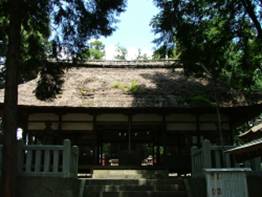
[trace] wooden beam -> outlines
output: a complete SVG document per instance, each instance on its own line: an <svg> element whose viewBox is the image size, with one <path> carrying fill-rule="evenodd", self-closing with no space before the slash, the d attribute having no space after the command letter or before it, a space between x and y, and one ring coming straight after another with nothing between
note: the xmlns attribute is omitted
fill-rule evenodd
<svg viewBox="0 0 262 197"><path fill-rule="evenodd" d="M196 114L196 124L197 138L197 144L200 148L201 143L200 134L200 127L199 114Z"/></svg>

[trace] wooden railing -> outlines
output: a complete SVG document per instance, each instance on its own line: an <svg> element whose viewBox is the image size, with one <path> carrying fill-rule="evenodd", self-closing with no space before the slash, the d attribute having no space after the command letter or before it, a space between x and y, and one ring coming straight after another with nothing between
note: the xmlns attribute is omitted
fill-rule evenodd
<svg viewBox="0 0 262 197"><path fill-rule="evenodd" d="M18 156L17 160L18 164L18 171L19 175L24 176L50 176L69 177L73 177L77 176L78 168L78 147L76 146L71 147L71 143L70 140L64 140L63 145L24 145L20 143L18 145ZM1 160L2 162L1 156L2 150L0 156L0 168L1 166Z"/></svg>
<svg viewBox="0 0 262 197"><path fill-rule="evenodd" d="M206 168L224 168L245 167L250 167L255 171L261 170L260 169L261 158L256 158L252 160L246 161L242 163L237 163L233 157L228 153L224 152L229 149L235 147L233 146L221 146L213 145L207 140L203 140L201 148L193 147L191 149L191 156L192 172L192 176L196 176L203 175L203 169Z"/></svg>
<svg viewBox="0 0 262 197"><path fill-rule="evenodd" d="M201 148L199 149L196 147L192 147L191 150L191 161L192 171L192 175L198 175L198 173L201 173L202 169L206 168L204 166L204 159L205 161L204 157L203 152Z"/></svg>

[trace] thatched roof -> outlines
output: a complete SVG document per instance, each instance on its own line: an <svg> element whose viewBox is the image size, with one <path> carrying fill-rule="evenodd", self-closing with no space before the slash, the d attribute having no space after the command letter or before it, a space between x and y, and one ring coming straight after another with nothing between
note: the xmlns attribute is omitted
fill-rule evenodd
<svg viewBox="0 0 262 197"><path fill-rule="evenodd" d="M262 122L260 123L259 123L248 130L244 132L239 135L239 138L245 141L248 141L256 139L260 137L262 138Z"/></svg>
<svg viewBox="0 0 262 197"><path fill-rule="evenodd" d="M226 152L232 154L233 154L238 161L252 159L257 157L261 157L262 145L262 138L258 138L258 139L253 140L244 144L238 146L234 148L230 149L224 152Z"/></svg>
<svg viewBox="0 0 262 197"><path fill-rule="evenodd" d="M203 105L208 106L215 104L214 92L217 92L221 106L236 106L249 105L250 103L244 95L231 89L220 85L215 91L213 83L207 80L203 79L192 78L184 76L183 69L179 68L174 69L172 66L176 62L168 61L156 62L150 61L148 62L98 62L88 63L80 67L73 67L65 69L63 77L64 81L61 93L52 99L44 100L37 99L35 95L35 91L39 77L23 84L19 85L19 105L34 106L94 107L177 107L187 107ZM0 102L3 103L4 91L0 89ZM255 104L262 103L261 96L260 99L252 100Z"/></svg>

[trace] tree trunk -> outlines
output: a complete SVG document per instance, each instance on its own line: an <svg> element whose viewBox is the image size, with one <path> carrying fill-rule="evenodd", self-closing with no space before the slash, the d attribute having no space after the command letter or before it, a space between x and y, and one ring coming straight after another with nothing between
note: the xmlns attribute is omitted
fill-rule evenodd
<svg viewBox="0 0 262 197"><path fill-rule="evenodd" d="M224 142L224 138L222 128L221 120L221 116L219 102L216 91L215 93L216 107L217 121L218 133L219 131L220 144L223 148L225 144Z"/></svg>
<svg viewBox="0 0 262 197"><path fill-rule="evenodd" d="M254 6L250 0L242 0L242 3L248 14L254 25L256 29L258 34L257 37L258 38L261 40L262 40L262 28L259 21L258 17L257 17L254 8L255 10Z"/></svg>
<svg viewBox="0 0 262 197"><path fill-rule="evenodd" d="M18 68L20 53L21 31L21 9L20 5L22 0L9 0L8 4L9 22L8 45L6 61L6 69L7 67L5 92L4 103L3 128L4 136L4 148L3 155L4 153L3 162L4 162L3 169L3 197L15 197L16 185L16 171L17 173L16 158L17 153L16 146L16 141L17 119L17 84Z"/></svg>

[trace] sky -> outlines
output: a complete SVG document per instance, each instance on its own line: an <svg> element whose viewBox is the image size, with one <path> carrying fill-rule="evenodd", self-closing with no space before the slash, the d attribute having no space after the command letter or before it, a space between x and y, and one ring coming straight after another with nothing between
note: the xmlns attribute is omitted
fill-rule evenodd
<svg viewBox="0 0 262 197"><path fill-rule="evenodd" d="M127 5L126 11L121 14L118 19L121 20L117 24L117 30L110 36L106 38L99 39L105 44L106 54L106 58L104 59L111 60L115 57L115 50L117 45L127 48L128 52L127 60L135 59L137 57L138 49L142 49L142 54L147 53L148 55L152 55L154 45L152 42L154 38L154 35L150 26L149 25L151 20L153 16L157 14L158 10L154 5L152 0L128 0Z"/></svg>

